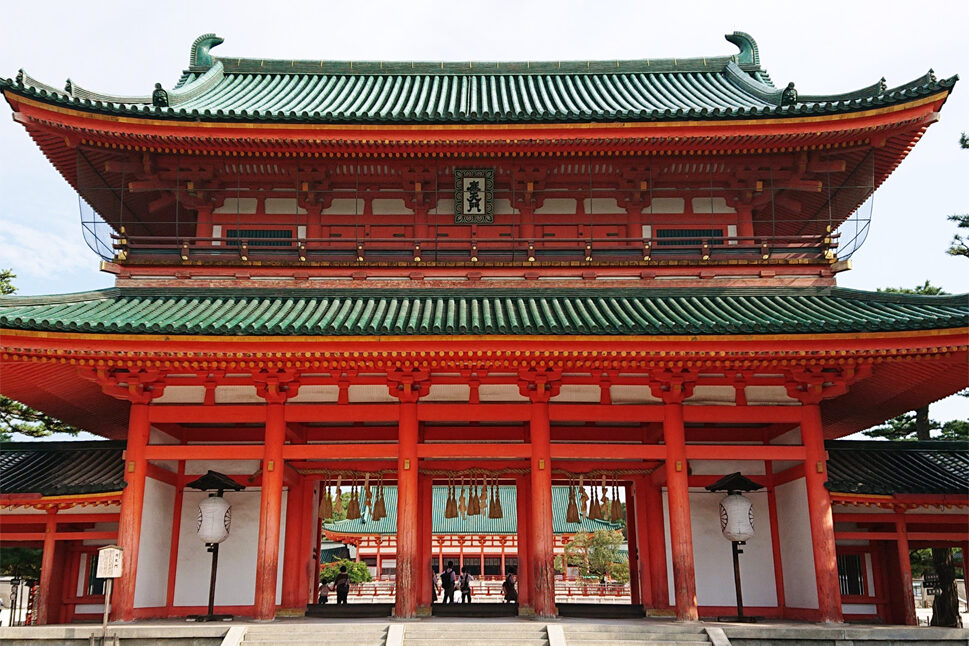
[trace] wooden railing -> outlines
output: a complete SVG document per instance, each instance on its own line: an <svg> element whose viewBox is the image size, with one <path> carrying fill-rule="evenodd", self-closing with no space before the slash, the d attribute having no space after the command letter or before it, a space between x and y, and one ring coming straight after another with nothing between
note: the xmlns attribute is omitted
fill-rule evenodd
<svg viewBox="0 0 969 646"><path fill-rule="evenodd" d="M434 263L476 265L533 263L552 264L592 263L607 264L669 260L722 261L732 259L765 260L776 258L832 259L838 246L837 232L811 235L770 236L722 236L704 238L696 236L652 238L550 238L524 239L475 237L471 238L323 238L287 239L204 237L112 235L118 262L134 258L141 260L237 262L264 261L344 265L391 264L409 263L415 265Z"/></svg>

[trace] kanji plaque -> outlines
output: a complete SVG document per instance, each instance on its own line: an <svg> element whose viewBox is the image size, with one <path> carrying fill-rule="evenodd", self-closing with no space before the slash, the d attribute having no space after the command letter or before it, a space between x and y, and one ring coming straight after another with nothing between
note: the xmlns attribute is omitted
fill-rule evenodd
<svg viewBox="0 0 969 646"><path fill-rule="evenodd" d="M455 224L489 224L494 222L494 169L455 169L455 211L454 220Z"/></svg>

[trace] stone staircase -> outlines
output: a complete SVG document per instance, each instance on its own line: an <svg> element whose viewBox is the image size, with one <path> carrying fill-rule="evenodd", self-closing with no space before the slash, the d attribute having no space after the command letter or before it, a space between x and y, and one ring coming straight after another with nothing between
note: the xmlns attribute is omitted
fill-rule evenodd
<svg viewBox="0 0 969 646"><path fill-rule="evenodd" d="M711 641L705 628L697 624L653 623L646 621L625 623L613 623L565 624L561 626L565 639L566 646L709 646Z"/></svg>
<svg viewBox="0 0 969 646"><path fill-rule="evenodd" d="M323 623L285 623L246 627L245 635L239 646L386 646L388 627L387 623L341 622L334 621Z"/></svg>
<svg viewBox="0 0 969 646"><path fill-rule="evenodd" d="M496 621L488 623L469 622L441 623L418 623L406 625L403 634L403 646L494 646L501 644L520 646L549 646L549 639L544 623L519 621L507 622Z"/></svg>

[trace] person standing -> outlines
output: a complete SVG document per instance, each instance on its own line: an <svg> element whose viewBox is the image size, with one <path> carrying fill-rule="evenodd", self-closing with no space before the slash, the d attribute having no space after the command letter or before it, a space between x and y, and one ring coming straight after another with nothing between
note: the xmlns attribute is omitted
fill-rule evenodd
<svg viewBox="0 0 969 646"><path fill-rule="evenodd" d="M348 604L348 595L350 588L350 578L346 566L341 566L340 571L334 582L337 595L337 604Z"/></svg>
<svg viewBox="0 0 969 646"><path fill-rule="evenodd" d="M471 581L473 581L473 577L468 571L467 567L463 567L461 570L461 574L459 580L459 585L461 593L461 603L471 603Z"/></svg>
<svg viewBox="0 0 969 646"><path fill-rule="evenodd" d="M518 595L516 586L517 582L517 577L514 569L510 568L505 580L502 585L503 596L506 603L517 603Z"/></svg>
<svg viewBox="0 0 969 646"><path fill-rule="evenodd" d="M453 563L452 561L448 561L445 569L441 576L441 583L444 597L443 604L454 603L454 595L456 576Z"/></svg>

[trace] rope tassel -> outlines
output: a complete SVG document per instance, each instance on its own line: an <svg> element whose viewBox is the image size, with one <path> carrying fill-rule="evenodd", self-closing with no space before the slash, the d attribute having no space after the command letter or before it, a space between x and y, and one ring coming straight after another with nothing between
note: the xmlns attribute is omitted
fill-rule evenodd
<svg viewBox="0 0 969 646"><path fill-rule="evenodd" d="M447 497L444 516L449 519L458 517L457 504L453 482L448 484L447 491Z"/></svg>
<svg viewBox="0 0 969 646"><path fill-rule="evenodd" d="M618 485L614 483L613 492L613 498L611 508L610 520L613 522L618 522L622 519L623 515L622 505L619 499L619 494Z"/></svg>
<svg viewBox="0 0 969 646"><path fill-rule="evenodd" d="M566 522L571 523L576 523L580 522L578 506L576 500L575 490L574 486L570 483L568 491L568 502L566 518Z"/></svg>
<svg viewBox="0 0 969 646"><path fill-rule="evenodd" d="M321 498L318 513L319 517L323 519L328 519L333 517L333 503L331 494L328 483L324 483L324 485L321 489Z"/></svg>
<svg viewBox="0 0 969 646"><path fill-rule="evenodd" d="M500 501L499 492L497 485L497 480L492 482L491 493L491 499L489 507L489 518L494 519L503 518L503 512Z"/></svg>

